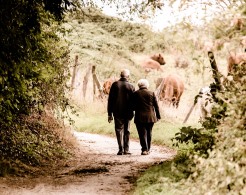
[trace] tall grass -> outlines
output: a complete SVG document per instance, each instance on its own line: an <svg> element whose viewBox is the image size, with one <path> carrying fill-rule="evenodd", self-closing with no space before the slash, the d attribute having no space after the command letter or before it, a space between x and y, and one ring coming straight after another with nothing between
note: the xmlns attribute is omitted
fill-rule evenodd
<svg viewBox="0 0 246 195"><path fill-rule="evenodd" d="M165 185L165 181L166 181L165 177L175 180L178 176L174 176L172 173L172 163L171 161L167 161L162 164L158 166L154 166L149 169L142 174L137 181L137 187L133 193L131 194L136 195L150 195L157 194L174 195L173 191L172 190L169 186ZM183 176L181 175L179 176L181 177ZM165 188L162 187L165 186Z"/></svg>

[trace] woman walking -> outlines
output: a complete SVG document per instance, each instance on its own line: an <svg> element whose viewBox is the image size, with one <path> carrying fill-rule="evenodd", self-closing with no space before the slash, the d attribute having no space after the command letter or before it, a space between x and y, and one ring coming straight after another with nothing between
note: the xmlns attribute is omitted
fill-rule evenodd
<svg viewBox="0 0 246 195"><path fill-rule="evenodd" d="M152 129L154 125L161 117L160 115L158 103L154 92L148 90L149 84L148 80L144 79L139 79L138 84L139 89L133 93L133 95L131 103L131 107L134 112L135 110L134 122L136 126L138 133L140 141L141 149L141 155L147 155L150 153L152 134Z"/></svg>

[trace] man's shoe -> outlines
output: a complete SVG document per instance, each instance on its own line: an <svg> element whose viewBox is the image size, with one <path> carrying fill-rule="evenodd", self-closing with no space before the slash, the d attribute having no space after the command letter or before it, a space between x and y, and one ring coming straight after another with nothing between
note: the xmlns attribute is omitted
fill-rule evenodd
<svg viewBox="0 0 246 195"><path fill-rule="evenodd" d="M147 155L150 154L146 151L144 151L140 154L143 155Z"/></svg>
<svg viewBox="0 0 246 195"><path fill-rule="evenodd" d="M132 154L128 151L126 151L125 150L124 155L130 155Z"/></svg>
<svg viewBox="0 0 246 195"><path fill-rule="evenodd" d="M119 155L123 155L123 153L124 152L120 151L116 154Z"/></svg>

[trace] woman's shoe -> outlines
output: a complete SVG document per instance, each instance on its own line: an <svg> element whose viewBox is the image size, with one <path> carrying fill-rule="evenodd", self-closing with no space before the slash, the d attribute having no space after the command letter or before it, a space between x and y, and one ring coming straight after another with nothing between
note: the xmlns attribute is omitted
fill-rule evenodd
<svg viewBox="0 0 246 195"><path fill-rule="evenodd" d="M116 154L119 155L123 155L123 153L124 152L120 151Z"/></svg>

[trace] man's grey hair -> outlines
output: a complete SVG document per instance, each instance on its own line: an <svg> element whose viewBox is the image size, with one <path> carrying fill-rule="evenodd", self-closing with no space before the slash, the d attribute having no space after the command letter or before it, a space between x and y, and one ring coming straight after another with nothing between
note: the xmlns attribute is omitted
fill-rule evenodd
<svg viewBox="0 0 246 195"><path fill-rule="evenodd" d="M124 78L128 78L130 75L130 71L128 69L125 69L121 70L120 76Z"/></svg>
<svg viewBox="0 0 246 195"><path fill-rule="evenodd" d="M144 88L142 87L147 88L149 87L149 83L147 79L140 79L138 82L138 87L140 88Z"/></svg>

